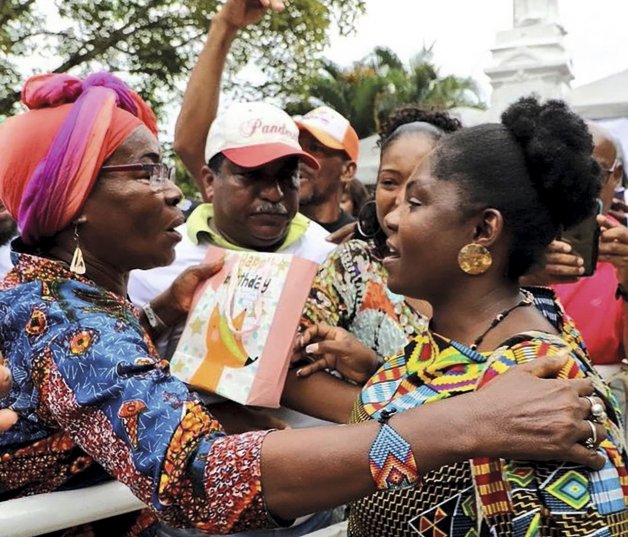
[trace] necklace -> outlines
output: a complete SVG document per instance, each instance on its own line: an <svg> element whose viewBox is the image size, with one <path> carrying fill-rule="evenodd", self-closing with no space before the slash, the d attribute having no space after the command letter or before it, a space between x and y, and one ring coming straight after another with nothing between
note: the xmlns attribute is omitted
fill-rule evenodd
<svg viewBox="0 0 628 537"><path fill-rule="evenodd" d="M471 350L476 351L482 342L485 336L509 315L515 309L533 304L534 297L529 291L522 289L520 291L523 297L517 304L497 314L487 329L478 337L474 341L470 348Z"/></svg>

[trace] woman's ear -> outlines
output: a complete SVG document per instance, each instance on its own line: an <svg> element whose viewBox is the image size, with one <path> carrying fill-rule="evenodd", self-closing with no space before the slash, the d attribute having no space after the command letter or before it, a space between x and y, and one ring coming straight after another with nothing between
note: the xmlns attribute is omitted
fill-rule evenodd
<svg viewBox="0 0 628 537"><path fill-rule="evenodd" d="M503 217L500 211L492 208L487 208L479 215L474 234L473 241L487 248L495 243L499 239L503 232L504 222Z"/></svg>

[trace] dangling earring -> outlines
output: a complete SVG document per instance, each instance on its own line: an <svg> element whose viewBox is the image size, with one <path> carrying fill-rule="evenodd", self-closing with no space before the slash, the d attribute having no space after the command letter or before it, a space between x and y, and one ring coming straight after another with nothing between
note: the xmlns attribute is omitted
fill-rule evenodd
<svg viewBox="0 0 628 537"><path fill-rule="evenodd" d="M80 275L84 275L86 271L86 267L83 256L82 251L79 245L78 224L76 224L75 229L74 236L76 241L76 245L73 256L70 266L70 270L75 273Z"/></svg>
<svg viewBox="0 0 628 537"><path fill-rule="evenodd" d="M492 257L490 251L482 245L475 243L469 243L460 249L458 256L458 263L461 270L466 273L472 275L479 275L484 273L489 269L492 264Z"/></svg>

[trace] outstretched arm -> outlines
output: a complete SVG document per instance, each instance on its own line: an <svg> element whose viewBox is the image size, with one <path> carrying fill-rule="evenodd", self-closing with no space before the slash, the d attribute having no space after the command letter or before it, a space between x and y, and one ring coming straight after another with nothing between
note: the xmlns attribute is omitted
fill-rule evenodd
<svg viewBox="0 0 628 537"><path fill-rule="evenodd" d="M605 460L602 456L578 443L592 435L586 420L592 405L581 396L592 394L592 382L586 379L567 381L536 378L556 376L566 362L565 358L544 358L515 368L491 382L481 390L413 409L393 417L389 423L410 443L420 472L424 474L441 466L479 456L526 460L566 460L600 468ZM266 504L272 514L286 519L336 505L376 492L369 470L368 452L379 429L379 424L373 421L357 425L278 431L268 435L262 445L261 478ZM596 425L598 441L606 436L602 425Z"/></svg>
<svg viewBox="0 0 628 537"><path fill-rule="evenodd" d="M184 96L182 106L175 127L174 149L195 179L202 193L201 170L204 164L204 150L209 129L216 116L219 100L222 76L227 55L234 39L241 28L258 22L267 10L282 12L285 6L283 0L227 0L224 6L213 17L205 44L192 71Z"/></svg>

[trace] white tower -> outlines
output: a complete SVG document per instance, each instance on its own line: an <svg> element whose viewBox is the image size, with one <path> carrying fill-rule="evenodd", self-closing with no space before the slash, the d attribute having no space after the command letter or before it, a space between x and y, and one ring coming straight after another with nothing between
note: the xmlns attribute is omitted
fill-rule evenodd
<svg viewBox="0 0 628 537"><path fill-rule="evenodd" d="M490 115L497 117L505 107L522 96L534 93L543 99L552 98L560 98L568 100L571 92L570 82L573 78L571 63L564 46L565 31L559 23L558 0L513 0L513 29L499 32L493 50L493 66L485 70L493 88Z"/></svg>

